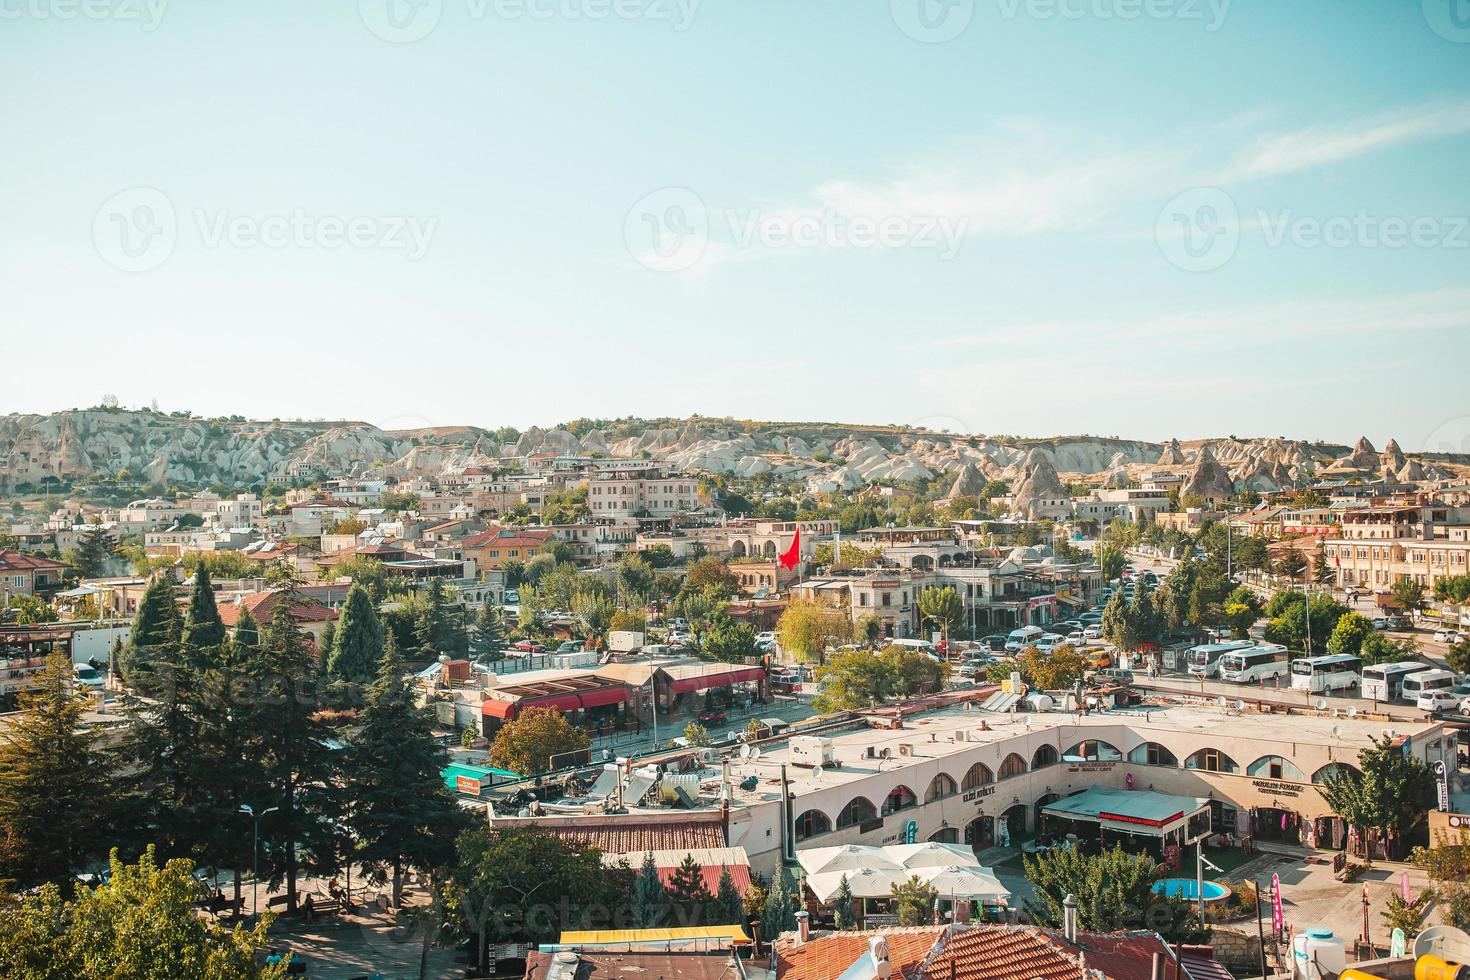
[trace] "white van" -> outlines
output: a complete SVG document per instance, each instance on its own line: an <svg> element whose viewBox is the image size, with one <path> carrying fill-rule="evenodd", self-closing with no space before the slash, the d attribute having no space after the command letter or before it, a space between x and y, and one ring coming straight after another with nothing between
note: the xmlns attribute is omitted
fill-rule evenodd
<svg viewBox="0 0 1470 980"><path fill-rule="evenodd" d="M1254 640L1241 640L1199 645L1192 648L1186 653L1187 673L1192 676L1213 677L1219 673L1221 658L1227 654L1245 651L1257 645Z"/></svg>
<svg viewBox="0 0 1470 980"><path fill-rule="evenodd" d="M1411 703L1417 702L1419 696L1429 691L1448 690L1456 684L1457 678L1455 674L1447 670L1439 669L1432 669L1409 674L1404 677L1401 686L1401 698Z"/></svg>
<svg viewBox="0 0 1470 980"><path fill-rule="evenodd" d="M1432 669L1431 665L1418 661L1403 661L1365 667L1362 672L1360 696L1366 699L1370 698L1381 701L1393 701L1401 698L1404 680L1413 674L1426 672Z"/></svg>
<svg viewBox="0 0 1470 980"><path fill-rule="evenodd" d="M1288 677L1290 667L1290 660L1287 647L1277 644L1262 644L1252 648L1226 653L1219 661L1219 673L1222 680L1238 683L1258 682L1269 677Z"/></svg>
<svg viewBox="0 0 1470 980"><path fill-rule="evenodd" d="M907 638L889 640L889 645L918 651L937 658L937 653L933 643L927 640Z"/></svg>
<svg viewBox="0 0 1470 980"><path fill-rule="evenodd" d="M1018 652L1031 645L1045 633L1040 627L1026 626L1012 631L1008 636L1005 646L1006 651L1014 653Z"/></svg>

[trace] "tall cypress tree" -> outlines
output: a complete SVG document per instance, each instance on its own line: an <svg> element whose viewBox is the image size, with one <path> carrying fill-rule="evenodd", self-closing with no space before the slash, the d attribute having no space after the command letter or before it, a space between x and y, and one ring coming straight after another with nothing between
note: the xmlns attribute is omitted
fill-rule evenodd
<svg viewBox="0 0 1470 980"><path fill-rule="evenodd" d="M502 659L505 646L503 625L498 611L491 602L482 603L476 619L471 649L477 659L483 662L492 662Z"/></svg>
<svg viewBox="0 0 1470 980"><path fill-rule="evenodd" d="M708 922L713 925L745 925L745 919L742 898L737 890L727 865L722 870L714 899L711 905L711 912Z"/></svg>
<svg viewBox="0 0 1470 980"><path fill-rule="evenodd" d="M377 674L384 659L384 628L367 588L354 583L349 590L334 636L333 648L328 655L327 670L333 678L358 682L367 682Z"/></svg>
<svg viewBox="0 0 1470 980"><path fill-rule="evenodd" d="M21 889L52 881L68 889L72 875L101 853L103 837L97 830L112 826L113 771L108 758L99 750L97 734L81 726L89 699L74 688L72 664L65 653L52 653L32 687L19 693L20 715L0 730L0 876Z"/></svg>
<svg viewBox="0 0 1470 980"><path fill-rule="evenodd" d="M73 560L73 566L80 578L96 578L104 573L108 562L117 552L117 542L103 527L94 527L83 533L78 543Z"/></svg>
<svg viewBox="0 0 1470 980"><path fill-rule="evenodd" d="M792 895L792 882L784 866L778 868L773 878L761 918L761 929L763 937L772 942L783 932L793 931L796 927L795 908Z"/></svg>
<svg viewBox="0 0 1470 980"><path fill-rule="evenodd" d="M194 585L184 625L184 642L199 652L211 651L224 641L225 629L218 612L209 572L205 563L201 561L195 568Z"/></svg>
<svg viewBox="0 0 1470 980"><path fill-rule="evenodd" d="M691 854L687 854L672 876L669 891L669 899L679 927L705 924L708 907L713 899L704 883L702 869Z"/></svg>
<svg viewBox="0 0 1470 980"><path fill-rule="evenodd" d="M298 599L293 588L280 589L272 619L262 632L260 645L246 660L253 696L246 730L253 732L252 750L259 764L266 798L247 801L257 812L274 805L280 810L261 822L262 867L273 884L285 881L290 899L288 911L295 911L299 849L321 856L332 853L328 819L333 809L329 786L333 774L331 752L326 743L331 734L317 714L324 707L318 692L315 661L305 634L297 627L292 611Z"/></svg>
<svg viewBox="0 0 1470 980"><path fill-rule="evenodd" d="M432 660L444 653L452 657L463 657L468 651L467 638L459 617L449 606L449 598L442 579L431 579L426 596L427 604L416 625L415 632L419 655Z"/></svg>
<svg viewBox="0 0 1470 980"><path fill-rule="evenodd" d="M160 574L150 582L140 602L120 666L124 680L132 686L144 682L153 652L167 643L178 634L181 626L172 582L167 574Z"/></svg>
<svg viewBox="0 0 1470 980"><path fill-rule="evenodd" d="M261 632L259 624L248 608L242 607L236 621L232 638L238 651L257 648L260 642Z"/></svg>
<svg viewBox="0 0 1470 980"><path fill-rule="evenodd" d="M420 707L404 677L402 664L396 654L383 657L360 715L361 726L345 752L342 792L347 804L347 824L358 842L356 857L366 865L391 871L393 906L401 906L403 872L406 868L431 869L440 867L453 860L456 834L467 825L462 812L444 786L442 770L448 759L445 750L432 737L433 718L427 709Z"/></svg>

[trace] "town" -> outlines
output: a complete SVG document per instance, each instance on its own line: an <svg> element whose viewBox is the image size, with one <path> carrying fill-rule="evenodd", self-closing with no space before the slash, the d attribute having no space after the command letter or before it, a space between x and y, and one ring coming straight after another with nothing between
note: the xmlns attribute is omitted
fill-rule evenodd
<svg viewBox="0 0 1470 980"><path fill-rule="evenodd" d="M1117 977L1413 976L1417 965L1470 959L1470 456L1278 439L1001 438L907 428L730 420L577 420L547 429L387 431L362 423L261 422L122 408L111 401L87 410L0 418L0 657L0 883L0 975L94 976L86 924L133 902L217 960L222 975L570 977L654 968L667 978Z"/></svg>

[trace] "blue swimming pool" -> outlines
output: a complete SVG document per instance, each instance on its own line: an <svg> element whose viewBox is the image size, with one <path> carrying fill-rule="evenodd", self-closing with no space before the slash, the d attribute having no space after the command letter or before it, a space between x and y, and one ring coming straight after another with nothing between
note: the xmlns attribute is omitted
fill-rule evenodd
<svg viewBox="0 0 1470 980"><path fill-rule="evenodd" d="M1172 898L1180 898L1195 902L1199 897L1196 888L1196 881L1192 878L1171 878L1161 880L1153 885L1153 892ZM1221 901L1230 896L1230 890L1225 886L1209 880L1203 882L1203 898L1206 903Z"/></svg>

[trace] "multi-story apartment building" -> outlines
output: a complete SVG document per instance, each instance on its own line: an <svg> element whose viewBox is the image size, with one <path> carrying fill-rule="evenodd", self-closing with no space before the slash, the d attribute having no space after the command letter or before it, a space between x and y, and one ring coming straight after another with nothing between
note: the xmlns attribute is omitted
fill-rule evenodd
<svg viewBox="0 0 1470 980"><path fill-rule="evenodd" d="M1097 489L1088 497L1071 500L1072 517L1079 520L1094 520L1102 524L1119 517L1135 522L1151 520L1156 514L1169 508L1168 489L1154 488Z"/></svg>
<svg viewBox="0 0 1470 980"><path fill-rule="evenodd" d="M603 471L588 477L588 505L594 518L609 517L615 518L668 517L698 510L698 488L696 478L686 475L671 475L662 464L653 464L637 469Z"/></svg>
<svg viewBox="0 0 1470 980"><path fill-rule="evenodd" d="M1392 500L1376 501L1370 506L1344 512L1341 517L1341 537L1325 541L1325 555L1336 570L1337 586L1385 591L1401 578L1414 580L1429 589L1441 578L1463 575L1470 571L1470 509L1449 505L1421 494Z"/></svg>

